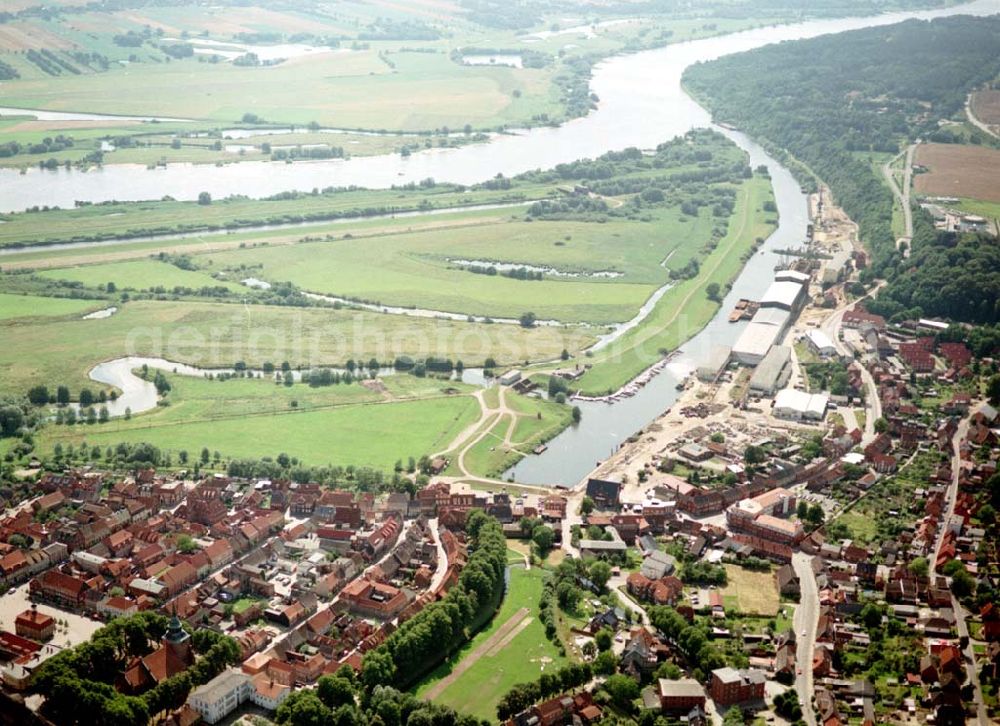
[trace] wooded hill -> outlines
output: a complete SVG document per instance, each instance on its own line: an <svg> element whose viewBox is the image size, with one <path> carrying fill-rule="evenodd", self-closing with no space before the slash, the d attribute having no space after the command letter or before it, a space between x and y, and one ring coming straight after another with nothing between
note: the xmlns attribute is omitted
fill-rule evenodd
<svg viewBox="0 0 1000 726"><path fill-rule="evenodd" d="M744 129L787 160L789 153L829 185L839 203L860 226L861 238L873 255L873 274L890 280L887 297L895 302L892 313L915 307L927 313L980 322L996 317L995 302L994 280L999 272L997 255L969 252L976 240L963 240L961 252L952 250L960 240L926 233L915 235L912 260L905 261L897 251L891 226L893 198L866 152L897 152L904 142L939 136L939 122L962 113L968 91L1000 74L1000 19L960 16L929 21L916 21L775 45L693 66L684 75L685 86L712 111L716 120ZM940 296L942 279L961 286L962 296L977 303L947 303L957 296ZM934 267L934 275L913 273L917 262ZM806 183L809 173L800 168L797 175Z"/></svg>

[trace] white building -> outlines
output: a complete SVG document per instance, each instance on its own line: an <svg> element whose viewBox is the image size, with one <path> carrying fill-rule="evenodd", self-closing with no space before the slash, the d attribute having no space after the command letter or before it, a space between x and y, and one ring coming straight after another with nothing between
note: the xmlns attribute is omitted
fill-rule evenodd
<svg viewBox="0 0 1000 726"><path fill-rule="evenodd" d="M713 346L708 357L704 361L697 369L697 376L699 380L710 383L716 381L728 364L732 350L727 346Z"/></svg>
<svg viewBox="0 0 1000 726"><path fill-rule="evenodd" d="M834 254L832 258L828 260L823 269L822 276L822 284L829 285L839 282L846 275L848 264L851 259L851 252L847 250L840 250Z"/></svg>
<svg viewBox="0 0 1000 726"><path fill-rule="evenodd" d="M776 307L790 311L796 311L801 308L807 296L807 287L799 282L788 280L775 280L768 288L760 301L760 308Z"/></svg>
<svg viewBox="0 0 1000 726"><path fill-rule="evenodd" d="M791 420L822 421L825 415L829 398L826 394L810 394L794 389L787 388L778 392L774 401L773 413L776 417Z"/></svg>
<svg viewBox="0 0 1000 726"><path fill-rule="evenodd" d="M831 357L837 354L836 348L830 337L824 331L817 329L809 329L805 335L806 341L810 349L815 353L821 357Z"/></svg>
<svg viewBox="0 0 1000 726"><path fill-rule="evenodd" d="M780 308L760 308L734 344L732 351L733 358L741 364L753 366L761 362L772 346L778 343L786 331L791 320L791 312Z"/></svg>
<svg viewBox="0 0 1000 726"><path fill-rule="evenodd" d="M772 395L786 384L791 374L791 350L788 346L774 345L769 351L754 371L749 383L750 390L755 393L768 396Z"/></svg>
<svg viewBox="0 0 1000 726"><path fill-rule="evenodd" d="M250 698L257 706L274 712L281 705L291 692L291 686L275 682L273 678L264 672L260 672L253 679L253 691Z"/></svg>
<svg viewBox="0 0 1000 726"><path fill-rule="evenodd" d="M515 369L506 372L500 376L498 380L501 385L507 386L511 386L521 380L522 374L520 370Z"/></svg>
<svg viewBox="0 0 1000 726"><path fill-rule="evenodd" d="M199 713L204 721L209 724L215 724L231 713L243 703L251 698L254 690L250 676L233 667L224 671L207 683L193 690L188 697L188 704Z"/></svg>

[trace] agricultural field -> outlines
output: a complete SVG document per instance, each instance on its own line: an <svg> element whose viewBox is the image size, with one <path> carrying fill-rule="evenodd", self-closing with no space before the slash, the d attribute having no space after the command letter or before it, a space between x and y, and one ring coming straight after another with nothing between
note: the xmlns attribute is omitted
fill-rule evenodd
<svg viewBox="0 0 1000 726"><path fill-rule="evenodd" d="M928 168L929 172L915 175L914 187L919 194L931 196L959 197L1000 203L1000 150L975 146L965 146L949 144L921 144L917 150L915 163Z"/></svg>
<svg viewBox="0 0 1000 726"><path fill-rule="evenodd" d="M0 320L25 319L44 317L80 316L85 313L98 309L102 306L94 301L21 295L5 293L0 293Z"/></svg>
<svg viewBox="0 0 1000 726"><path fill-rule="evenodd" d="M1000 126L1000 90L985 90L976 92L972 95L971 104L972 110L977 119L988 126Z"/></svg>
<svg viewBox="0 0 1000 726"><path fill-rule="evenodd" d="M493 721L496 717L495 709L500 697L516 683L534 680L544 671L560 667L566 660L545 636L544 628L538 618L538 604L546 572L538 568L511 567L509 587L502 605L493 620L448 661L430 674L416 689L417 695L482 719Z"/></svg>
<svg viewBox="0 0 1000 726"><path fill-rule="evenodd" d="M360 240L346 239L301 244L291 248L266 247L236 250L195 258L212 269L252 275L269 281L288 280L305 290L386 304L485 316L514 318L530 310L540 319L603 324L628 320L668 274L658 263L677 248L699 246L710 231L711 219L682 223L677 212L669 211L650 222L610 221L604 225L587 222L510 219L476 228L392 234ZM524 281L501 275L486 276L468 271L452 262L459 259L553 268L567 275ZM622 277L606 278L595 276L604 271L614 271Z"/></svg>

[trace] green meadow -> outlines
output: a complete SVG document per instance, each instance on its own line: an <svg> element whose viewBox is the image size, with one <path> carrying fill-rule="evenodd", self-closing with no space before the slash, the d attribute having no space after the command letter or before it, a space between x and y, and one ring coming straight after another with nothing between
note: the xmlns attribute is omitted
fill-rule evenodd
<svg viewBox="0 0 1000 726"><path fill-rule="evenodd" d="M292 366L343 365L348 359L390 362L398 355L418 357L437 355L463 361L468 366L481 365L487 356L493 356L500 364L557 358L563 349L577 350L593 339L585 329L541 327L529 329L514 325L479 324L328 308L305 308L184 301L139 300L125 303L115 315L102 320L54 319L26 326L16 319L0 321L0 388L23 392L35 384L68 385L74 390L89 384L88 372L96 363L128 355L147 355L207 367L230 367L240 359L252 367L288 360Z"/></svg>
<svg viewBox="0 0 1000 726"><path fill-rule="evenodd" d="M93 300L81 300L23 295L4 293L0 292L0 320L46 317L78 316L101 307L100 303Z"/></svg>
<svg viewBox="0 0 1000 726"><path fill-rule="evenodd" d="M442 448L479 415L476 401L469 395L447 395L419 400L376 403L345 403L324 408L316 403L301 410L281 406L281 397L263 393L247 402L208 401L196 399L190 407L178 402L179 413L168 410L174 406L103 424L47 427L39 443L43 451L51 450L57 443L107 446L123 442L150 442L167 451L197 453L205 446L227 458L255 458L283 453L314 465L327 463L361 466L390 471L397 460L420 456ZM311 389L298 383L298 396L303 402L310 398ZM259 384L270 391L280 388L268 380ZM352 391L336 391L348 398L365 394ZM218 419L204 413L205 407L215 408ZM354 384L332 388L362 388ZM247 411L247 406L257 410L254 414ZM221 387L230 382L214 384Z"/></svg>
<svg viewBox="0 0 1000 726"><path fill-rule="evenodd" d="M481 653L479 659L434 697L434 701L491 722L496 720L496 703L514 684L537 679L543 672L558 668L567 662L565 656L559 655L555 645L545 637L545 630L538 617L538 604L546 572L538 568L511 567L509 586L502 605L493 619L453 656L424 679L416 690L416 696L423 696L451 673L461 661L479 649L513 618L519 621L518 612L526 608L529 622L523 629L515 629L513 638L502 638L494 646Z"/></svg>

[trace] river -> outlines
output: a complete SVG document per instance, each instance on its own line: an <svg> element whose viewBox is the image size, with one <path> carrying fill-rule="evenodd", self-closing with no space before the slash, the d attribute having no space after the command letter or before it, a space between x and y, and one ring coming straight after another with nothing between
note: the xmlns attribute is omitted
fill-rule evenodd
<svg viewBox="0 0 1000 726"><path fill-rule="evenodd" d="M52 171L32 170L23 175L11 170L0 171L0 210L17 210L38 204L72 206L75 200L90 201L156 199L168 194L180 199L194 199L201 190L218 197L236 193L259 197L290 189L356 185L381 188L431 177L443 182L474 183L502 173L507 176L631 146L650 147L693 128L712 126L709 114L681 90L680 77L688 65L776 42L899 22L911 18L930 18L958 14L988 15L1000 13L1000 0L978 0L970 4L932 11L892 13L874 17L816 21L747 31L609 59L596 67L591 89L602 99L596 112L556 128L535 129L520 135L499 137L487 144L429 151L408 157L393 155L360 159L282 164L251 162L221 167L176 164L154 171L130 165L111 165L87 172L60 169ZM766 165L771 173L781 224L743 269L713 320L681 348L684 352L635 396L612 404L582 402L583 420L551 441L543 455L527 457L509 472L519 483L575 485L601 460L676 401L676 383L693 370L715 345L731 345L747 323L729 324L728 314L739 297L758 298L772 281L777 249L797 246L804 238L808 220L806 199L790 172L742 133L719 129L749 154L751 166Z"/></svg>
<svg viewBox="0 0 1000 726"><path fill-rule="evenodd" d="M219 166L176 164L150 170L142 165L108 165L88 171L29 169L24 175L15 169L0 170L0 212L18 211L36 205L72 207L77 200L92 202L159 199L166 195L192 201L204 190L219 199L235 193L259 198L284 191L355 185L378 189L429 178L460 183L480 182L501 173L508 176L632 146L651 147L692 128L709 125L709 114L683 92L679 82L684 69L691 64L775 42L897 22L909 18L928 18L963 13L983 15L1000 12L1000 0L978 0L964 6L919 12L899 12L872 17L823 20L765 28L666 46L659 49L610 58L596 66L591 88L601 100L597 111L554 128L537 128L518 135L502 136L488 143L449 149L435 149L405 157L396 154L352 159L293 163L249 162Z"/></svg>

